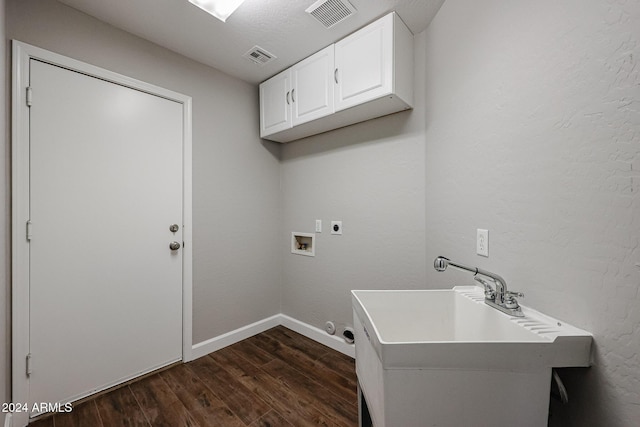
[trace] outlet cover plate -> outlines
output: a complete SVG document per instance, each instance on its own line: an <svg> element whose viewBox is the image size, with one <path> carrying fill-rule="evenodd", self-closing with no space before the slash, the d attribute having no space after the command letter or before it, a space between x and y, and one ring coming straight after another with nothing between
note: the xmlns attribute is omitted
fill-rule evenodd
<svg viewBox="0 0 640 427"><path fill-rule="evenodd" d="M331 221L331 234L336 235L342 235L342 221Z"/></svg>
<svg viewBox="0 0 640 427"><path fill-rule="evenodd" d="M488 238L488 230L484 229L477 229L476 250L477 254L482 256L489 257L489 251L488 247L489 243Z"/></svg>

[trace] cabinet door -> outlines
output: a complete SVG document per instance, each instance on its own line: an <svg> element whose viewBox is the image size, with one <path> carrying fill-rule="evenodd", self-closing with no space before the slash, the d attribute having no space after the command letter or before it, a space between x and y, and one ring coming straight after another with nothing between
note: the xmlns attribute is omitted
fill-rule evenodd
<svg viewBox="0 0 640 427"><path fill-rule="evenodd" d="M335 110L337 111L381 97L392 92L393 86L393 14L389 14L335 44L335 76L336 80L335 89Z"/></svg>
<svg viewBox="0 0 640 427"><path fill-rule="evenodd" d="M334 46L331 45L291 67L292 87L291 97L292 101L292 122L293 126L334 113L334 85L333 81L334 61Z"/></svg>
<svg viewBox="0 0 640 427"><path fill-rule="evenodd" d="M283 130L288 129L292 126L291 112L290 87L291 89L290 70L285 71L260 84L260 117L261 129L260 136L263 137Z"/></svg>

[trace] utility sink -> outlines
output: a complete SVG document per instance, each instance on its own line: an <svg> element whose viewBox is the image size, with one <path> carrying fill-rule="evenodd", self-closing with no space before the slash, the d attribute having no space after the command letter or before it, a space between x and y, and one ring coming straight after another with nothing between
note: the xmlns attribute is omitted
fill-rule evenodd
<svg viewBox="0 0 640 427"><path fill-rule="evenodd" d="M459 286L447 290L352 290L356 347L356 368L359 382L370 411L374 426L407 426L433 425L485 425L479 416L486 412L486 425L546 426L552 367L586 367L590 365L592 334L523 306L524 317L512 317L485 304L483 289L475 286Z"/></svg>
<svg viewBox="0 0 640 427"><path fill-rule="evenodd" d="M523 307L524 317L512 317L484 304L484 295L481 289L475 286L459 286L449 290L422 290L376 291L360 290L352 291L354 311L362 323L370 341L384 367L475 368L506 369L516 368L589 366L592 334L544 315L534 310Z"/></svg>

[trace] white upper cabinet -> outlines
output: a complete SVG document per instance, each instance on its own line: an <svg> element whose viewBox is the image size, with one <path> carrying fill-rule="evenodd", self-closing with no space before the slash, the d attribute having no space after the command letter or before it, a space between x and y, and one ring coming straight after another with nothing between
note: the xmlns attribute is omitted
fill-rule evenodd
<svg viewBox="0 0 640 427"><path fill-rule="evenodd" d="M300 124L326 116L334 112L334 86L333 81L334 59L334 45L331 45L264 82L260 86L261 137L272 135Z"/></svg>
<svg viewBox="0 0 640 427"><path fill-rule="evenodd" d="M260 85L260 120L261 128L260 136L263 137L291 128L292 122L290 100L291 83L290 70L285 71L271 78Z"/></svg>
<svg viewBox="0 0 640 427"><path fill-rule="evenodd" d="M335 44L335 96L336 110L342 110L382 96L393 91L393 14L390 14L347 37Z"/></svg>
<svg viewBox="0 0 640 427"><path fill-rule="evenodd" d="M391 13L348 36L335 44L335 112L366 103L384 97L391 97L392 102L388 102L390 109L386 114L411 108L413 103L413 35L395 13Z"/></svg>
<svg viewBox="0 0 640 427"><path fill-rule="evenodd" d="M293 126L326 116L334 112L334 88L332 75L334 68L334 45L332 45L291 67L292 89L291 93L292 121Z"/></svg>
<svg viewBox="0 0 640 427"><path fill-rule="evenodd" d="M383 17L266 81L260 85L261 123L261 137L280 142L287 142L381 116L412 108L413 98L413 35L394 12Z"/></svg>

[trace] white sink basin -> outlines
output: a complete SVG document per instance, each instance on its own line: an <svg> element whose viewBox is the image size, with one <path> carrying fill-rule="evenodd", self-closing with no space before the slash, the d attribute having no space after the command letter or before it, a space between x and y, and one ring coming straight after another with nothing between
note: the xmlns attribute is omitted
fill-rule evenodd
<svg viewBox="0 0 640 427"><path fill-rule="evenodd" d="M369 415L376 427L423 427L427 419L430 426L453 427L472 425L478 427L542 427L547 426L552 367L589 367L592 336L587 332L522 306L524 317L512 317L485 304L483 290L474 286L459 286L450 290L352 291L356 353L356 371L359 385L361 410Z"/></svg>
<svg viewBox="0 0 640 427"><path fill-rule="evenodd" d="M359 385L361 413L368 413L376 427L424 427L426 419L433 426L454 427L471 425L481 427L542 427L547 426L552 367L589 366L592 334L522 306L523 317L512 317L485 304L483 289L473 286L458 286L449 290L397 291L352 291L356 353L356 370Z"/></svg>
<svg viewBox="0 0 640 427"><path fill-rule="evenodd" d="M591 334L523 306L524 317L512 317L485 304L482 289L475 286L459 286L449 290L353 290L352 295L354 312L361 321L371 343L384 367L414 368L519 369L550 367L590 366Z"/></svg>

